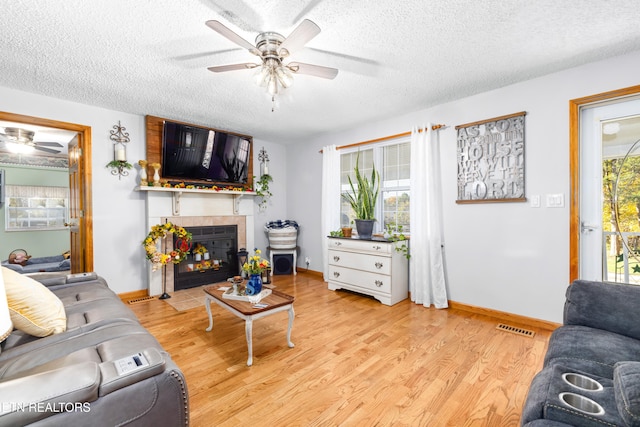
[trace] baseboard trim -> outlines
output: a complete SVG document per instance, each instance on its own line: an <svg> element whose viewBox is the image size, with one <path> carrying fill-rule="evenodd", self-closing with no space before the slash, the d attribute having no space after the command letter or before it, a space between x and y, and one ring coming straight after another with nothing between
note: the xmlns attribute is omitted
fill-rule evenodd
<svg viewBox="0 0 640 427"><path fill-rule="evenodd" d="M130 300L141 298L148 296L148 291L145 289L141 290L140 290L118 294L118 296L122 301L126 303Z"/></svg>
<svg viewBox="0 0 640 427"><path fill-rule="evenodd" d="M471 305L453 301L448 301L450 308L482 315L513 323L524 326L539 328L545 330L552 331L561 326L561 324L534 318L519 315L486 308Z"/></svg>

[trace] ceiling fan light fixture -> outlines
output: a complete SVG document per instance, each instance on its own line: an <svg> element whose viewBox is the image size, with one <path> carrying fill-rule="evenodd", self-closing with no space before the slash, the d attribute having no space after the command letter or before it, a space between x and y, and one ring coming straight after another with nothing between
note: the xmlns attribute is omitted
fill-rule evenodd
<svg viewBox="0 0 640 427"><path fill-rule="evenodd" d="M256 72L254 75L255 82L258 86L266 88L270 73L269 67L262 65Z"/></svg>
<svg viewBox="0 0 640 427"><path fill-rule="evenodd" d="M23 143L21 144L32 143L35 132L28 130L20 128L14 127L6 127L4 130L6 138L10 141L13 141L17 143Z"/></svg>
<svg viewBox="0 0 640 427"><path fill-rule="evenodd" d="M274 96L278 93L278 81L274 73L270 73L269 81L267 86L267 90L269 94L273 97Z"/></svg>
<svg viewBox="0 0 640 427"><path fill-rule="evenodd" d="M287 68L281 65L275 70L275 74L277 77L279 82L283 87L284 88L288 88L292 85L294 80L292 75Z"/></svg>
<svg viewBox="0 0 640 427"><path fill-rule="evenodd" d="M337 69L309 64L295 63L284 65L283 60L299 49L303 48L308 42L320 33L320 28L310 20L304 19L287 38L278 33L270 31L258 34L255 40L255 47L250 43L218 21L214 20L207 21L206 25L226 38L262 59L262 66L247 63L208 67L211 72L222 72L260 67L252 77L258 86L265 87L273 102L272 111L275 107L275 97L280 88L285 89L291 86L294 80L294 74L304 74L333 80L338 73Z"/></svg>
<svg viewBox="0 0 640 427"><path fill-rule="evenodd" d="M35 152L35 147L29 144L16 142L7 141L5 144L6 149L13 153L18 154L29 154Z"/></svg>
<svg viewBox="0 0 640 427"><path fill-rule="evenodd" d="M620 130L620 123L616 122L610 122L605 124L604 125L602 129L602 130L605 135L613 135L617 134Z"/></svg>

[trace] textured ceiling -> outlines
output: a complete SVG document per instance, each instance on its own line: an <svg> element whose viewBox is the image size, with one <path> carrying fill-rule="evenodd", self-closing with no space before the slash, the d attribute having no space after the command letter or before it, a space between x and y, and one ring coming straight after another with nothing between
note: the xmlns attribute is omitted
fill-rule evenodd
<svg viewBox="0 0 640 427"><path fill-rule="evenodd" d="M113 0L100 2L83 0L14 0L3 3L0 30L0 85L140 115L154 115L238 132L274 142L287 143L304 141L321 133L334 131L420 109L581 64L640 49L640 9L636 0L599 1L515 0L393 0L372 2L359 0L153 0ZM334 81L298 74L293 86L278 96L275 112L271 112L271 100L264 89L254 85L252 69L214 74L205 69L209 66L255 61L255 57L204 25L206 20L218 19L251 43L261 31L275 31L287 36L306 17L320 26L322 32L294 55L291 60L332 67L341 70Z"/></svg>

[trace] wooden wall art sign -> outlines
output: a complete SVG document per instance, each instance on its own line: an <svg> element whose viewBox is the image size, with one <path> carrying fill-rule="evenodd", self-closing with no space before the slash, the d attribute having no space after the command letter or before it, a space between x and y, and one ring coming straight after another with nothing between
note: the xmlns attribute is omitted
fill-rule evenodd
<svg viewBox="0 0 640 427"><path fill-rule="evenodd" d="M457 168L458 192L456 203L513 202L526 202L525 194L524 151L525 117L526 111L477 122L456 126L457 136Z"/></svg>

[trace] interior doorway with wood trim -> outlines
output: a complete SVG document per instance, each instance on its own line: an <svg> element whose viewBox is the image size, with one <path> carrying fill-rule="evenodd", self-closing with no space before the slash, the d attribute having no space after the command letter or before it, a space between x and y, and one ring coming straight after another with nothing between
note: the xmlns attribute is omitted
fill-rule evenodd
<svg viewBox="0 0 640 427"><path fill-rule="evenodd" d="M640 85L594 95L570 101L570 168L571 186L570 209L570 280L581 279L640 284ZM632 274L635 262L636 274Z"/></svg>
<svg viewBox="0 0 640 427"><path fill-rule="evenodd" d="M25 124L65 130L73 132L77 134L70 145L69 150L69 220L68 225L70 233L71 265L71 273L93 271L93 242L91 162L91 130L89 126L0 111L0 121L14 122L18 124Z"/></svg>

